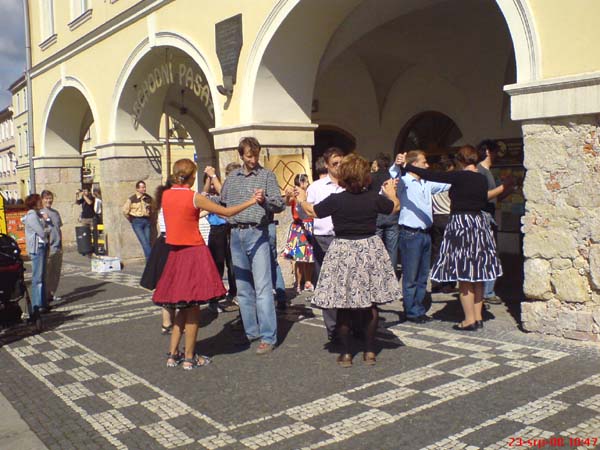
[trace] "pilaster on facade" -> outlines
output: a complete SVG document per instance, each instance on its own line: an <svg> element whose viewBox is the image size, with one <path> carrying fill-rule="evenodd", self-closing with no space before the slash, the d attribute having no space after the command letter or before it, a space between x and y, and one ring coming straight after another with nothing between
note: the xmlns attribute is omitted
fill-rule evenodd
<svg viewBox="0 0 600 450"><path fill-rule="evenodd" d="M511 96L511 119L516 120L528 120L532 119L582 115L598 113L600 106L600 72L590 73L544 80L533 82L521 83L505 86L504 90Z"/></svg>
<svg viewBox="0 0 600 450"><path fill-rule="evenodd" d="M523 219L525 274L524 290L527 300L521 304L523 326L527 330L574 339L600 341L600 243L600 181L598 177L600 150L600 118L594 115L532 120L523 125L525 148L525 166L528 171L524 186L524 192L527 198L526 213Z"/></svg>

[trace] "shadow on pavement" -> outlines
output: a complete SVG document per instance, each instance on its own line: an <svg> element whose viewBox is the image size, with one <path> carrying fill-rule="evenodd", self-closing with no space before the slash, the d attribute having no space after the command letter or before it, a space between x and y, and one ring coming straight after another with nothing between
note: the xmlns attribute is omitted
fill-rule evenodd
<svg viewBox="0 0 600 450"><path fill-rule="evenodd" d="M212 357L218 355L238 353L247 350L251 344L247 341L239 313L234 318L224 323L222 329L216 334L207 338L200 338L196 345L199 352ZM277 311L278 341L278 347L283 344L294 324L303 320L314 317L312 310L304 305L296 304L288 307L284 312ZM201 329L207 326L219 316L216 314L208 313L204 309L201 314L200 325Z"/></svg>
<svg viewBox="0 0 600 450"><path fill-rule="evenodd" d="M523 332L521 318L521 303L525 298L523 290L524 276L523 269L524 259L522 255L508 254L504 253L500 255L505 274L498 279L495 288L497 294L503 301L507 308L509 313L515 321L521 331Z"/></svg>
<svg viewBox="0 0 600 450"><path fill-rule="evenodd" d="M381 312L389 312L380 308L379 322L375 337L375 353L378 354L385 349L395 349L406 345L393 332L388 329L396 322L389 322L382 316ZM353 356L366 351L365 343L367 318L366 314L370 314L369 310L363 310L362 314L357 315L354 319L352 324L352 328L350 332L350 351ZM343 349L338 339L334 339L325 343L324 348L330 353L341 353Z"/></svg>
<svg viewBox="0 0 600 450"><path fill-rule="evenodd" d="M72 291L62 296L63 300L60 302L60 306L72 303L85 298L91 297L97 294L105 291L105 289L101 289L99 288L110 283L106 282L101 282L99 283L76 288Z"/></svg>
<svg viewBox="0 0 600 450"><path fill-rule="evenodd" d="M52 311L42 315L42 327L40 331L32 324L25 321L20 321L9 327L0 329L0 347L14 343L37 334L41 334L52 331L62 325L70 321L78 319L82 315L69 315L69 313L61 311L57 312Z"/></svg>

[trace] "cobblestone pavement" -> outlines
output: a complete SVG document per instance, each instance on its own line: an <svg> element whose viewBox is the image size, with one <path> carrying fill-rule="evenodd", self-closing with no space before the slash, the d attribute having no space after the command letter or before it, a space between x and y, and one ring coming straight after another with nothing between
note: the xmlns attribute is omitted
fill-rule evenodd
<svg viewBox="0 0 600 450"><path fill-rule="evenodd" d="M139 273L96 274L66 263L61 288L65 301L47 316L45 333L34 334L24 326L0 334L0 390L49 449L133 448L240 449L419 449L600 448L600 350L598 346L560 341L522 333L498 310L483 332L469 334L452 331L449 321L437 321L419 326L398 322L397 305L384 308L378 336L381 347L376 367L363 366L358 346L352 369L341 369L335 363L336 349L326 345L321 316L307 306L305 295L295 298L291 307L278 317L280 347L269 356L257 356L251 348L234 345L236 313L213 315L204 309L197 351L213 357L214 364L191 372L164 367L168 338L160 334L160 312L150 301L150 293L138 287ZM449 307L453 297L435 298L434 311Z"/></svg>

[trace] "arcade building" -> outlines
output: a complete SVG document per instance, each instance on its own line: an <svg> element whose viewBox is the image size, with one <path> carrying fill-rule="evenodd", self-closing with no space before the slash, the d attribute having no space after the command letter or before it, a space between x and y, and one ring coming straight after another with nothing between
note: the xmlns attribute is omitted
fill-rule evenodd
<svg viewBox="0 0 600 450"><path fill-rule="evenodd" d="M513 176L518 189L498 206L500 251L513 259L506 269L516 271L524 292L519 311L524 329L573 339L600 340L600 52L595 51L600 3L595 0L263 0L248 1L172 0L32 0L27 3L32 66L29 70L31 96L34 182L31 190L50 189L56 193L55 205L63 215L65 242L72 243L79 210L74 203L75 192L85 184L101 188L109 253L124 259L142 257L141 249L120 209L138 179L146 181L150 192L166 178L170 164L181 157L195 158L200 168L210 164L221 169L238 158L236 148L241 136L254 136L263 144L262 164L275 171L283 190L300 171L309 171L315 159L331 144L367 156L421 148L432 162L462 145L488 138L499 140L502 150L493 170L497 177ZM281 225L280 242L287 230Z"/></svg>

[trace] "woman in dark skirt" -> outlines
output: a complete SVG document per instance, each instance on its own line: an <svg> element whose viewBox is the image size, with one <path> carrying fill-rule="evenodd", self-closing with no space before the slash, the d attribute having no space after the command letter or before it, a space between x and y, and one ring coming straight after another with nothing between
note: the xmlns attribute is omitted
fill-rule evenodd
<svg viewBox="0 0 600 450"><path fill-rule="evenodd" d="M199 323L199 305L223 296L226 291L211 255L200 233L198 223L201 209L227 217L237 214L257 202L254 197L239 205L227 208L217 204L191 189L194 184L197 167L190 159L177 160L173 167L172 187L163 193L162 206L167 231L166 242L171 248L167 261L153 296L154 303L160 306L176 310L174 323L167 360L167 367L175 367L183 361L183 368L188 370L207 365L211 360L206 356L194 354ZM179 352L179 343L185 329L185 356Z"/></svg>
<svg viewBox="0 0 600 450"><path fill-rule="evenodd" d="M400 203L396 194L396 182L390 179L383 184L384 197L375 191L368 190L371 180L369 162L355 153L344 157L339 167L339 184L346 191L331 195L320 203L314 205L306 201L306 192L297 188L297 201L308 216L321 218L331 216L336 236L326 253L313 300L314 305L321 308L337 310L337 334L343 346L343 352L336 360L341 367L349 367L353 364L349 346L349 331L353 320L365 310L370 311L366 333L366 347L362 358L366 364L373 365L376 361L374 343L378 320L378 304L387 303L400 298L399 285L388 254L381 239L375 234L377 214L393 214L399 211Z"/></svg>
<svg viewBox="0 0 600 450"><path fill-rule="evenodd" d="M162 198L164 191L171 188L171 183L168 179L165 184L158 187L155 192L156 209L158 212L158 224L159 234L153 246L140 281L140 285L149 290L155 289L161 276L168 258L170 248L166 241L166 229L162 207ZM174 310L163 307L161 333L166 335L171 333L173 326Z"/></svg>
<svg viewBox="0 0 600 450"><path fill-rule="evenodd" d="M464 331L475 331L483 326L482 312L483 300L483 282L496 279L502 275L502 268L496 252L496 246L489 226L482 211L493 194L489 193L486 178L477 171L478 154L472 146L461 147L456 156L456 161L462 170L451 172L436 172L407 165L404 170L415 173L426 180L451 184L449 192L451 203L451 215L445 231L438 258L432 268L431 279L440 282L459 282L460 299L465 317L463 321L455 325L454 329ZM403 162L403 155L399 155L400 162Z"/></svg>

